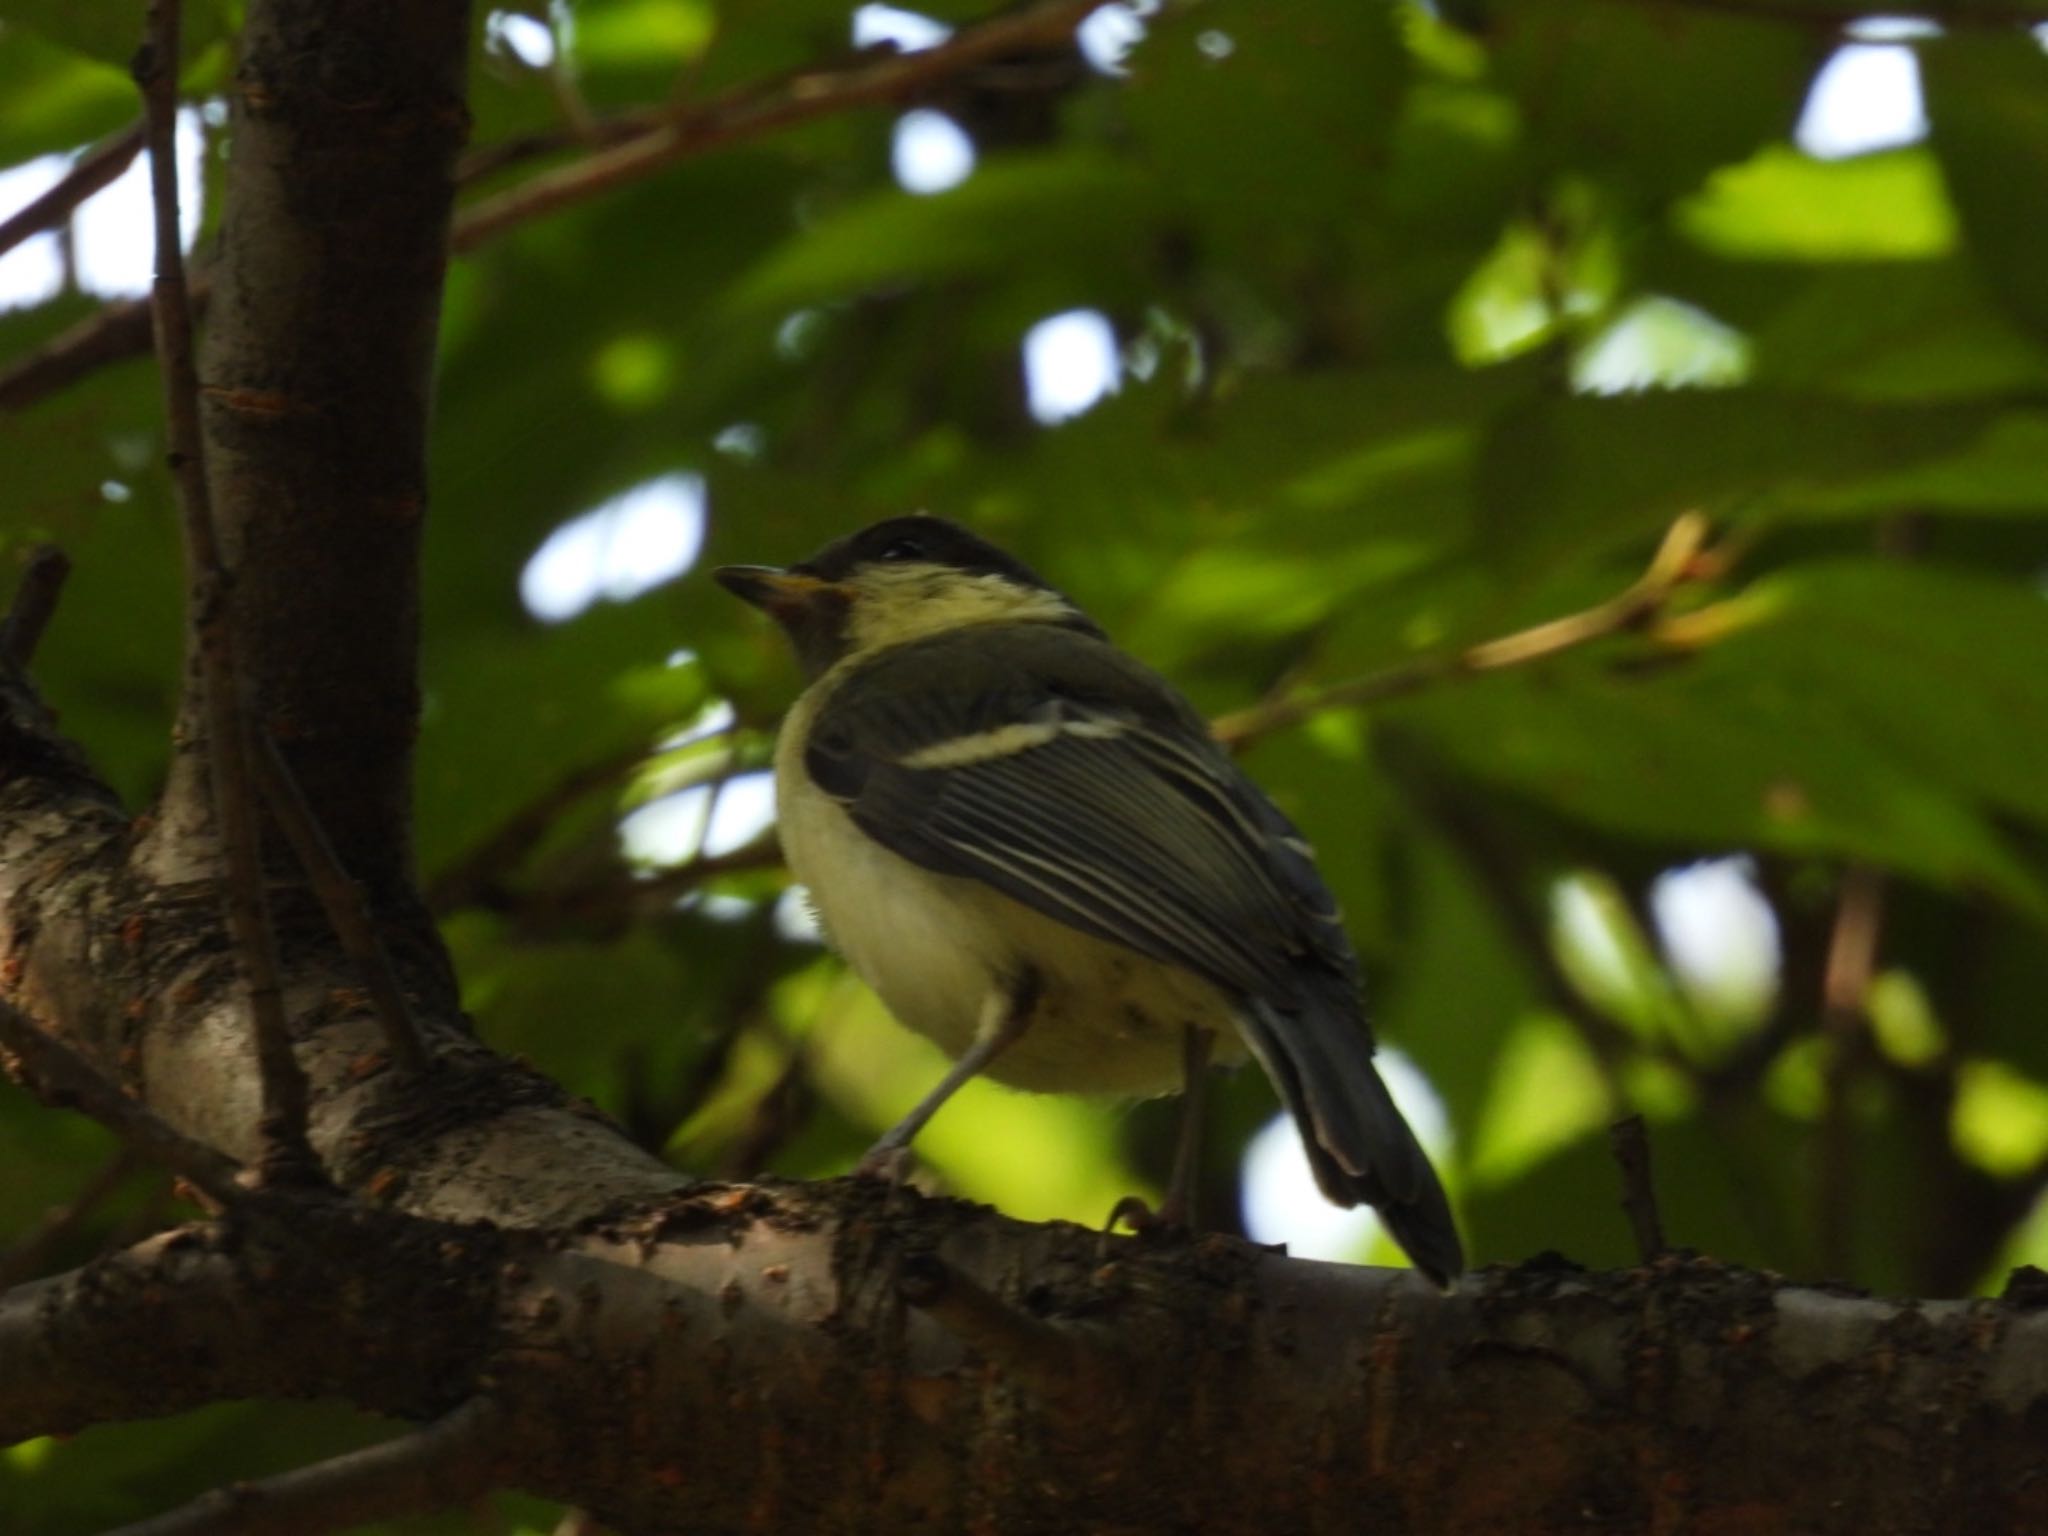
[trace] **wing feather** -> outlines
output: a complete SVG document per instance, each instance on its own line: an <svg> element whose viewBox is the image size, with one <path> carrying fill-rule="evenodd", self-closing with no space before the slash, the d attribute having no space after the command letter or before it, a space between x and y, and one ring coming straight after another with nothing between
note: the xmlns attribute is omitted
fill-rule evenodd
<svg viewBox="0 0 2048 1536"><path fill-rule="evenodd" d="M1049 631L1027 658L989 659L990 647L901 647L841 683L815 721L807 764L815 782L844 801L857 824L892 850L926 867L982 881L1060 921L1192 971L1235 993L1260 995L1287 1007L1314 978L1302 974L1303 959L1326 978L1356 979L1348 945L1328 921L1336 906L1306 861L1283 846L1295 831L1208 738L1202 723L1161 682L1105 646L1069 632Z"/></svg>

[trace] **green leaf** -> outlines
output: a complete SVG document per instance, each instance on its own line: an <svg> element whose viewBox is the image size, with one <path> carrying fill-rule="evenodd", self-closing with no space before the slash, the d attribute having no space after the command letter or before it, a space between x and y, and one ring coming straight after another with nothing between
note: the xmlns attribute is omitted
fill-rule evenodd
<svg viewBox="0 0 2048 1536"><path fill-rule="evenodd" d="M1905 401L2042 391L2048 387L2048 354L2014 327L1985 292L1983 283L1965 261L1950 259L1920 262L1890 261L1829 266L1791 289L1782 273L1751 278L1779 302L1754 323L1756 381L1779 387L1824 390L1860 398Z"/></svg>
<svg viewBox="0 0 2048 1536"><path fill-rule="evenodd" d="M1606 172L1634 191L1660 199L1692 188L1712 168L1747 154L1765 141L1790 135L1819 55L1816 36L1807 29L1706 7L1653 9L1625 0L1517 0L1498 12L1495 68L1521 105L1534 147L1550 167Z"/></svg>
<svg viewBox="0 0 2048 1536"><path fill-rule="evenodd" d="M1956 220L1934 161L1924 149L1910 148L1832 161L1817 160L1781 144L1765 149L1745 163L1722 170L1674 212L1675 225L1699 246L1725 257L1753 260L1894 260L1943 256L1956 246Z"/></svg>
<svg viewBox="0 0 2048 1536"><path fill-rule="evenodd" d="M1394 960L1382 969L1378 1001L1368 1009L1382 1040L1413 1057L1443 1097L1452 1126L1461 1139L1475 1133L1492 1079L1493 1065L1513 1027L1535 1008L1535 986L1512 936L1504 930L1496 901L1450 848L1433 837L1405 839L1405 878L1393 900L1401 917ZM1522 900L1522 892L1500 893L1501 900Z"/></svg>
<svg viewBox="0 0 2048 1536"><path fill-rule="evenodd" d="M1811 690L1796 673L1685 662L1645 676L1615 671L1583 659L1501 675L1383 706L1388 718L1426 731L1432 743L1474 778L1535 799L1578 821L1680 849L1744 847L1847 855L1897 868L1951 892L1990 891L2039 921L2048 921L2048 896L2039 874L2015 856L1966 792L1926 777L1878 736L1852 700Z"/></svg>
<svg viewBox="0 0 2048 1536"><path fill-rule="evenodd" d="M1760 583L1751 596L1758 621L1742 626L1699 658L1696 670L1733 688L1743 679L1772 679L1772 686L1827 703L1831 716L1852 721L1894 761L1911 764L1933 782L2048 826L2048 686L2048 602L2035 587L1917 564L1844 560L1801 566Z"/></svg>
<svg viewBox="0 0 2048 1536"><path fill-rule="evenodd" d="M30 28L65 48L125 71L145 36L145 9L127 0L0 0L0 26ZM227 34L233 22L231 0L196 0L182 7L180 51L187 64Z"/></svg>
<svg viewBox="0 0 2048 1536"><path fill-rule="evenodd" d="M1763 389L1728 389L1545 401L1498 420L1481 450L1477 481L1482 513L1499 556L1531 561L1611 548L1618 542L1652 533L1689 508L1724 513L1747 507L1769 512L1815 490L1849 486L1876 473L1957 452L1994 418L1990 408L1956 403L1922 407L1845 401L1824 396Z"/></svg>
<svg viewBox="0 0 2048 1536"><path fill-rule="evenodd" d="M852 205L796 236L744 278L726 300L736 315L776 314L801 305L842 298L888 286L1047 263L1081 265L1098 273L1134 272L1145 251L1142 237L1157 193L1133 165L1087 151L1064 151L995 158L954 189L928 197L887 191Z"/></svg>
<svg viewBox="0 0 2048 1536"><path fill-rule="evenodd" d="M2048 342L2048 263L2043 260L2040 211L2048 205L2048 60L2037 39L2018 31L2008 36L1974 31L1921 44L1920 61L1934 147L1969 238L1970 252L1993 292L2038 339Z"/></svg>
<svg viewBox="0 0 2048 1536"><path fill-rule="evenodd" d="M140 98L124 67L116 67L81 55L21 26L0 26L0 100L7 104L0 116L0 166L12 166L42 154L68 152L130 125L140 114ZM139 9L125 6L138 30ZM129 52L139 40L139 29L130 40Z"/></svg>
<svg viewBox="0 0 2048 1536"><path fill-rule="evenodd" d="M1345 198L1331 195L1379 172L1385 143L1401 107L1409 67L1393 7L1342 0L1295 0L1280 8L1258 0L1222 0L1202 7L1166 12L1130 59L1133 82L1122 103L1158 175L1210 232L1238 248L1293 250L1346 214Z"/></svg>

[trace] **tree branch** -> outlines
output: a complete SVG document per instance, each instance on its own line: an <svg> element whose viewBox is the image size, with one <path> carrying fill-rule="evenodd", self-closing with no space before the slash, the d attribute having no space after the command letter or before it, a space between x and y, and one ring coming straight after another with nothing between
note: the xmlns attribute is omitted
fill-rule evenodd
<svg viewBox="0 0 2048 1536"><path fill-rule="evenodd" d="M476 1496L498 1480L503 1414L489 1397L479 1397L419 1430L390 1441L254 1483L240 1483L211 1492L177 1510L118 1528L107 1536L313 1536L377 1520L440 1509Z"/></svg>
<svg viewBox="0 0 2048 1536"><path fill-rule="evenodd" d="M1658 1207L1645 1125L1642 1115L1633 1113L1609 1126L1610 1145L1622 1178L1622 1208L1629 1221L1641 1262L1649 1265L1668 1251Z"/></svg>
<svg viewBox="0 0 2048 1536"><path fill-rule="evenodd" d="M1212 732L1218 741L1234 749L1333 709L1352 708L1414 693L1439 682L1532 663L1644 625L1660 613L1682 588L1726 567L1705 550L1710 525L1701 513L1688 512L1673 521L1646 570L1622 592L1588 609L1443 656L1429 657L1297 696L1279 696L1213 721Z"/></svg>
<svg viewBox="0 0 2048 1536"><path fill-rule="evenodd" d="M516 227L642 178L682 159L852 108L897 102L925 88L1006 55L1071 43L1073 31L1101 0L1044 0L962 29L940 45L910 53L890 53L838 69L801 71L769 86L748 87L699 107L645 115L594 129L607 139L631 128L619 141L559 170L544 173L466 209L457 220L453 238L457 250L467 250Z"/></svg>
<svg viewBox="0 0 2048 1536"><path fill-rule="evenodd" d="M26 672L53 616L72 565L64 551L53 545L40 545L31 552L11 606L0 626L0 667Z"/></svg>
<svg viewBox="0 0 2048 1536"><path fill-rule="evenodd" d="M11 1248L0 1252L0 1292L33 1275L49 1257L79 1230L103 1201L123 1183L138 1163L135 1151L124 1145L116 1151L71 1199L47 1212L43 1219Z"/></svg>
<svg viewBox="0 0 2048 1536"><path fill-rule="evenodd" d="M295 1056L279 987L277 951L265 891L263 860L232 623L230 583L217 536L208 478L181 245L175 144L181 0L150 0L148 36L136 59L135 76L144 98L155 223L156 275L151 297L168 424L169 458L181 511L187 562L187 605L201 671L215 834L225 872L224 895L228 924L241 960L263 1099L264 1176L289 1181L319 1178L318 1163L306 1138L307 1087Z"/></svg>
<svg viewBox="0 0 2048 1536"><path fill-rule="evenodd" d="M525 161L591 141L602 147L584 158L480 201L459 215L449 236L453 250L464 253L518 227L690 158L844 111L910 99L1005 54L1061 44L1102 0L1046 0L962 29L945 43L919 52L868 58L838 68L802 70L766 85L746 86L700 106L625 113L590 124L589 136L535 135L475 151L464 161L459 178L468 183ZM0 373L0 412L19 411L84 377L102 365L140 354L151 345L147 308L131 300L110 305ZM195 305L209 297L210 284L203 276L192 285Z"/></svg>
<svg viewBox="0 0 2048 1536"><path fill-rule="evenodd" d="M0 254L63 221L83 202L119 178L143 146L146 128L140 122L86 153L58 183L0 223Z"/></svg>
<svg viewBox="0 0 2048 1536"><path fill-rule="evenodd" d="M245 1199L247 1191L240 1180L241 1169L235 1161L171 1128L139 1101L119 1089L78 1054L10 1003L0 1000L0 1045L19 1062L19 1070L50 1104L77 1108L107 1127L138 1152L182 1177L225 1209Z"/></svg>
<svg viewBox="0 0 2048 1536"><path fill-rule="evenodd" d="M293 848L340 942L360 971L395 1061L409 1072L422 1072L431 1065L431 1058L389 956L378 935L361 888L348 875L271 737L261 732L253 734L255 765L268 805Z"/></svg>

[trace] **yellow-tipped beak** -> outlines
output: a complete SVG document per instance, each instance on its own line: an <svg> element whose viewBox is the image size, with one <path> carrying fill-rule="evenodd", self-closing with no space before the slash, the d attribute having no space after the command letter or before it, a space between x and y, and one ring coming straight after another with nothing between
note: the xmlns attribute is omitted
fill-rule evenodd
<svg viewBox="0 0 2048 1536"><path fill-rule="evenodd" d="M814 576L771 566L738 565L719 567L712 572L714 579L739 598L781 620L800 614L824 595L842 593L840 585Z"/></svg>

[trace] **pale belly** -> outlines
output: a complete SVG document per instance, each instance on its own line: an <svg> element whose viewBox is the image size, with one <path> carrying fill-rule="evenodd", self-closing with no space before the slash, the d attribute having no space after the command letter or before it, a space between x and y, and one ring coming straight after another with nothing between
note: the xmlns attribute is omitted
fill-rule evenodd
<svg viewBox="0 0 2048 1536"><path fill-rule="evenodd" d="M792 873L806 885L831 944L899 1021L958 1057L974 1037L985 1001L1031 966L1041 985L1030 1028L985 1073L997 1081L1032 1090L1148 1096L1181 1088L1183 1030L1189 1024L1215 1033L1217 1062L1230 1065L1245 1058L1229 999L1201 978L1065 926L978 882L934 874L909 863L860 832L840 807L810 786L792 753L777 752L781 837Z"/></svg>

